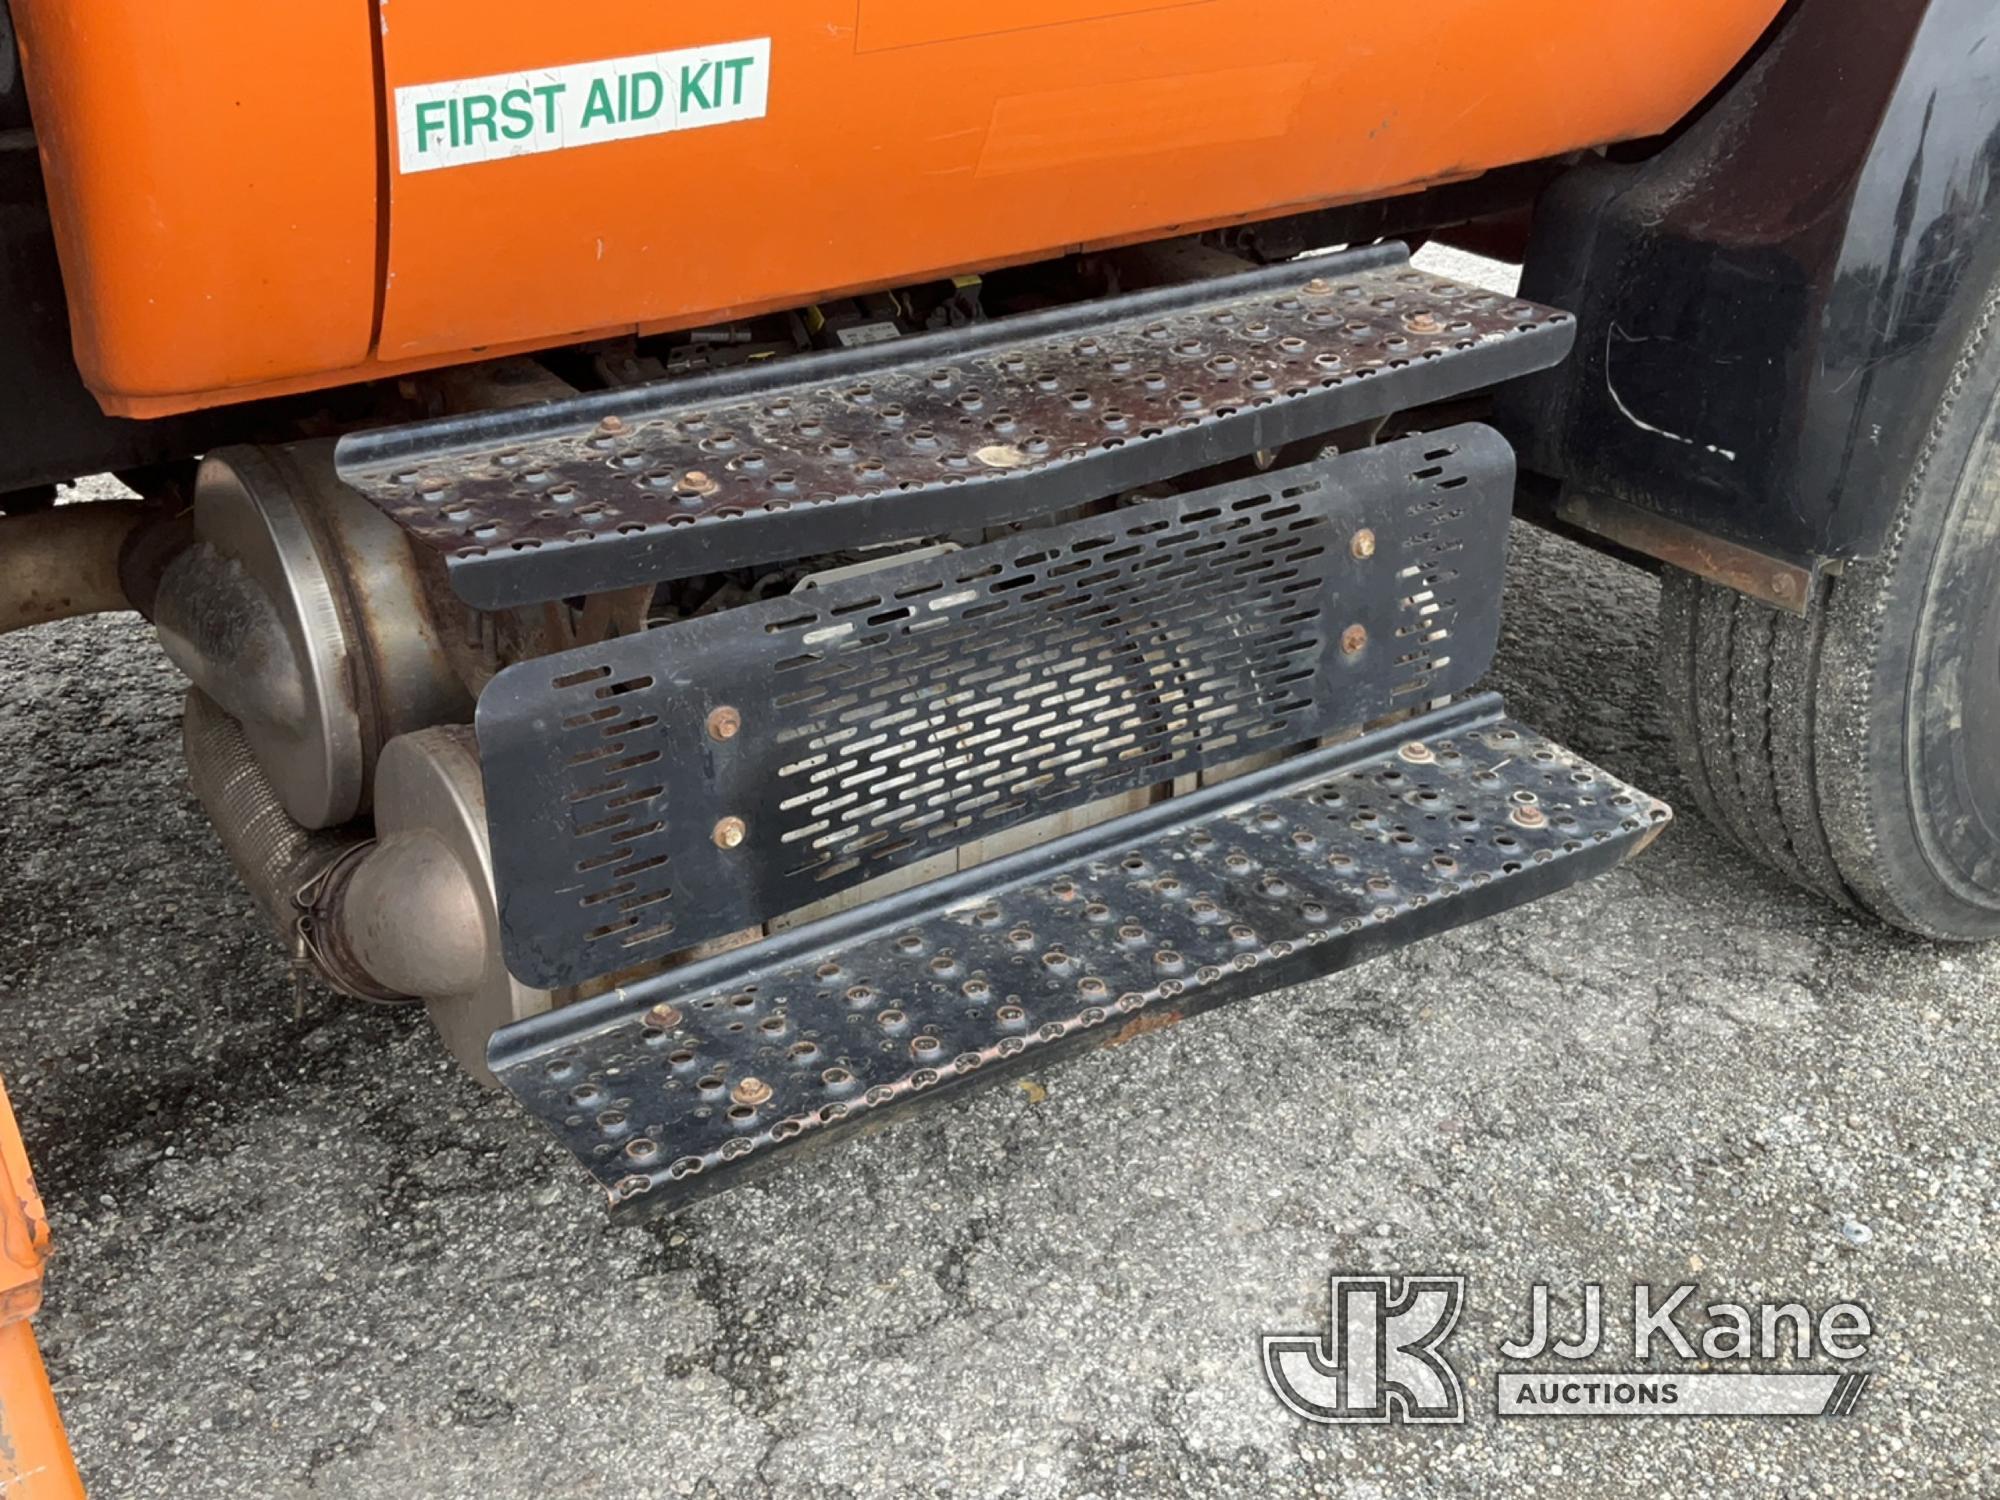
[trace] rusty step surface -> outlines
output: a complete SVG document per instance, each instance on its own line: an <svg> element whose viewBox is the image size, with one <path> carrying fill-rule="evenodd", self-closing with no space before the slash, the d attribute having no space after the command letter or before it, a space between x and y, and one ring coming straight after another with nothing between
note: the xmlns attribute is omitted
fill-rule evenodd
<svg viewBox="0 0 2000 1500"><path fill-rule="evenodd" d="M669 1208L725 1187L868 1123L939 1103L1084 1046L1126 1039L1208 1009L1337 970L1420 938L1549 894L1607 869L1648 844L1671 816L1666 806L1511 720L1488 694L1184 797L498 1032L488 1058L501 1083L578 1157L619 1215ZM1283 1006L1271 1004L1270 1025L1288 1024Z"/></svg>
<svg viewBox="0 0 2000 1500"><path fill-rule="evenodd" d="M483 693L476 713L504 941L511 971L539 988L569 986L733 933L1017 825L1263 751L1283 749L1466 690L1484 673L1496 646L1514 471L1511 449L1493 429L1467 424L929 557L509 667Z"/></svg>
<svg viewBox="0 0 2000 1500"><path fill-rule="evenodd" d="M916 536L965 532L1057 511L1188 471L1480 389L1559 362L1575 337L1567 314L1412 269L1397 245L1348 252L842 351L513 409L347 435L336 450L339 475L445 560L455 591L476 608L497 609Z"/></svg>

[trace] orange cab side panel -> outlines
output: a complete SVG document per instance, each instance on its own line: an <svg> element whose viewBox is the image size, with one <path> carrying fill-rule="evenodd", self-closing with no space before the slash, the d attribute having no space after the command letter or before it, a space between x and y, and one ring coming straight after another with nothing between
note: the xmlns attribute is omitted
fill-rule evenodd
<svg viewBox="0 0 2000 1500"><path fill-rule="evenodd" d="M1670 127L1749 50L1780 0L1678 0L1674 5L1605 7L1601 0L1436 0L1418 8L1377 0L772 0L751 9L638 0L376 0L383 79L369 71L366 0L20 0L39 129L50 128L51 177L85 372L107 408L139 415L621 330L668 328L872 286L1396 191ZM371 290L377 148L387 217L384 284ZM381 296L377 334L368 342L370 291Z"/></svg>
<svg viewBox="0 0 2000 1500"><path fill-rule="evenodd" d="M11 0L58 240L79 367L100 400L171 395L182 406L229 398L230 389L291 377L330 378L368 358L377 282L377 94L366 0Z"/></svg>
<svg viewBox="0 0 2000 1500"><path fill-rule="evenodd" d="M1040 0L1004 5L956 0L771 0L759 7L661 7L656 0L604 0L568 11L534 0L488 0L474 28L449 3L389 0L385 55L390 87L738 39L771 38L768 111L761 119L392 177L391 267L381 353L390 358L441 355L477 338L539 338L626 321L678 320L1236 217L1364 196L1668 127L1730 68L1773 15L1777 0L1679 0L1672 6L1605 6L1601 0L1436 0L1417 7L1380 0Z"/></svg>

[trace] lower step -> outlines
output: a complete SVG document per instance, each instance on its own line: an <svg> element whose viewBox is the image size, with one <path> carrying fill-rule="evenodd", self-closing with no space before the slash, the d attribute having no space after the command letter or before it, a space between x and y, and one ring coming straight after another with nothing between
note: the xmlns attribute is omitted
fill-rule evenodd
<svg viewBox="0 0 2000 1500"><path fill-rule="evenodd" d="M578 1156L620 1213L671 1208L732 1184L850 1130L1046 1063L1063 1050L1124 1040L1212 1007L1335 971L1417 939L1533 900L1606 870L1653 840L1670 809L1505 717L1499 699L1486 695L1262 770L499 1032L489 1056L498 1079Z"/></svg>

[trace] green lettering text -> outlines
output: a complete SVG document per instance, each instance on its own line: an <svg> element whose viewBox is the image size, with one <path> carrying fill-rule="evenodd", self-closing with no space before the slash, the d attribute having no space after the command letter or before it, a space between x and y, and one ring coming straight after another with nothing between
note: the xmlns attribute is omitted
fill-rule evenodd
<svg viewBox="0 0 2000 1500"><path fill-rule="evenodd" d="M473 95L464 100L464 133L468 144L473 142L477 130L484 128L489 143L497 139L497 130L494 119L497 101L490 95Z"/></svg>
<svg viewBox="0 0 2000 1500"><path fill-rule="evenodd" d="M643 71L631 76L631 94L632 102L629 118L636 121L651 118L659 112L664 102L665 85L658 73Z"/></svg>
<svg viewBox="0 0 2000 1500"><path fill-rule="evenodd" d="M737 106L743 102L744 74L747 69L755 60L750 57L739 57L726 60L719 64L719 69L729 71L733 85L732 97L729 102Z"/></svg>
<svg viewBox="0 0 2000 1500"><path fill-rule="evenodd" d="M532 92L544 101L546 118L545 127L548 133L554 134L558 127L558 116L557 97L567 91L567 86L564 82L534 87Z"/></svg>
<svg viewBox="0 0 2000 1500"><path fill-rule="evenodd" d="M704 110L714 108L718 100L703 93L703 80L713 66L713 62L707 62L693 68L684 65L682 71L680 98L680 109L685 112L690 106L690 100L697 107Z"/></svg>
<svg viewBox="0 0 2000 1500"><path fill-rule="evenodd" d="M428 151L430 134L443 130L444 125L432 112L441 115L446 111L446 103L440 100L427 100L416 105L415 115L417 134L417 150L419 154Z"/></svg>
<svg viewBox="0 0 2000 1500"><path fill-rule="evenodd" d="M521 140L534 130L534 118L531 107L532 97L526 89L517 88L510 90L502 96L500 103L501 113L508 123L500 127L500 133L510 140Z"/></svg>

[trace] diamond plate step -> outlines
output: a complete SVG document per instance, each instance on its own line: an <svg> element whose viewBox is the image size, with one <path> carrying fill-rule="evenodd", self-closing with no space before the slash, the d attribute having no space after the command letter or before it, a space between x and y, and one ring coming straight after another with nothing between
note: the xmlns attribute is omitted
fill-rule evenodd
<svg viewBox="0 0 2000 1500"><path fill-rule="evenodd" d="M499 1080L579 1157L619 1213L675 1207L877 1119L931 1104L1047 1061L1066 1049L1123 1040L1212 1007L1324 974L1595 876L1646 845L1670 817L1669 808L1508 719L1490 694L1191 795L497 1033L488 1057Z"/></svg>
<svg viewBox="0 0 2000 1500"><path fill-rule="evenodd" d="M870 346L550 403L345 436L336 451L340 476L445 559L455 591L476 608L495 609L926 534L966 531L1056 511L1197 468L1496 384L1559 362L1575 337L1568 315L1411 269L1398 247L1387 245Z"/></svg>
<svg viewBox="0 0 2000 1500"><path fill-rule="evenodd" d="M1017 825L1264 750L1282 749L1465 690L1486 670L1496 644L1514 471L1511 449L1493 430L1471 424L1129 507L520 664L498 675L476 713L508 966L526 983L552 989L623 969L756 924Z"/></svg>

